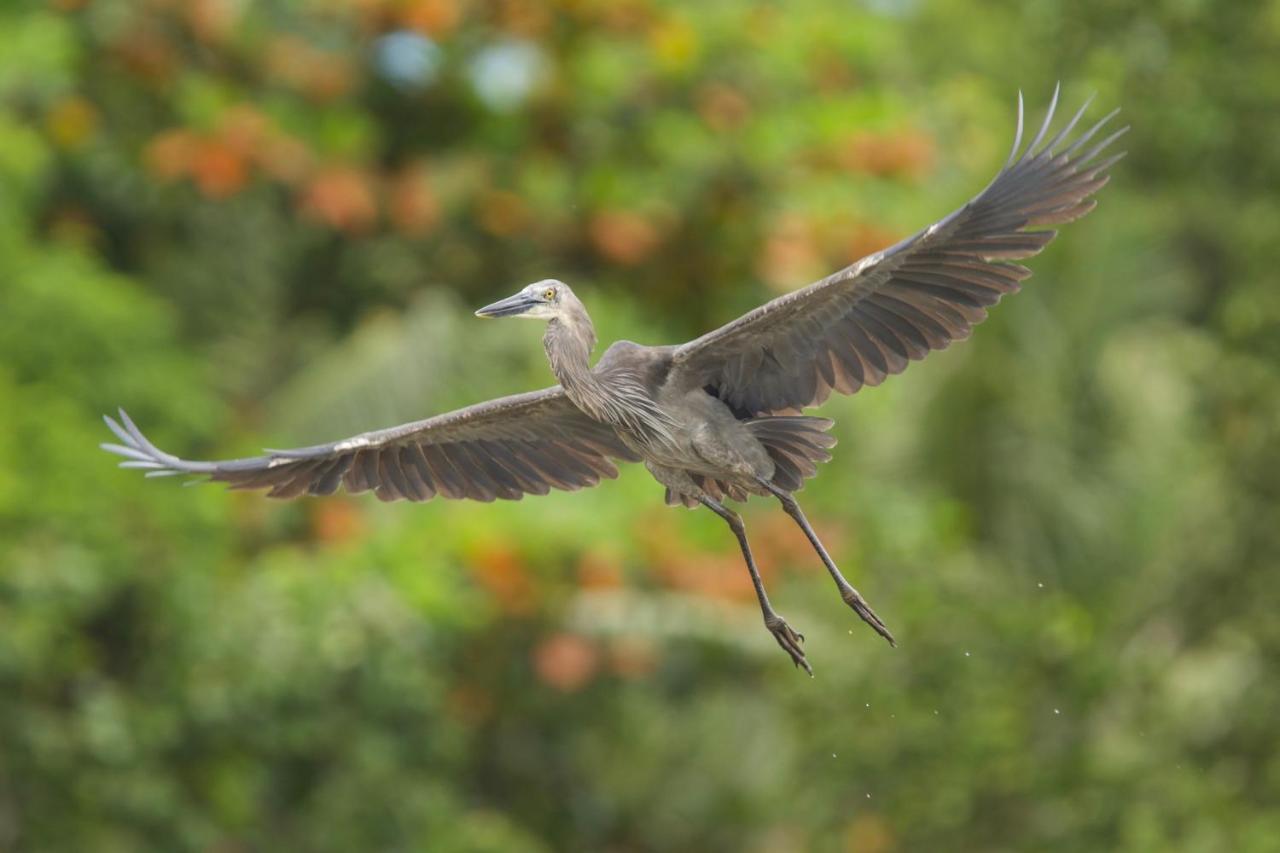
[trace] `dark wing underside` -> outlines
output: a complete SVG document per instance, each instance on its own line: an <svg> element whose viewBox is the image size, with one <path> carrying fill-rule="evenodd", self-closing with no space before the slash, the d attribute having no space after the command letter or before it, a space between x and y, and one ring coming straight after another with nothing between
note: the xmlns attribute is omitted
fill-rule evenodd
<svg viewBox="0 0 1280 853"><path fill-rule="evenodd" d="M1096 202L1089 198L1108 182L1106 171L1122 154L1093 162L1127 127L1087 147L1115 112L1066 144L1089 102L1053 137L1045 142L1058 99L1057 90L1039 132L1019 156L1023 129L1023 103L1019 95L1017 130L1012 152L1003 169L983 192L941 221L888 249L872 255L812 285L772 301L721 328L675 349L671 380L685 387L706 387L743 417L797 410L822 403L834 389L848 395L903 371L908 363L967 336L1004 294L1016 291L1031 270L1011 262L1038 254L1057 232L1027 229L1070 222L1089 212Z"/></svg>
<svg viewBox="0 0 1280 853"><path fill-rule="evenodd" d="M637 457L619 441L612 428L592 420L574 406L558 387L505 397L420 421L328 444L291 450L269 451L266 456L216 462L187 461L160 450L148 441L122 410L119 423L107 416L106 423L124 444L103 444L102 448L127 458L120 467L144 469L149 477L183 474L204 475L237 489L268 489L268 497L291 498L304 494L328 495L343 485L350 494L373 490L380 500L427 500L435 496L481 500L518 499L525 494L546 494L550 489L575 490L618 475L612 459L635 461Z"/></svg>

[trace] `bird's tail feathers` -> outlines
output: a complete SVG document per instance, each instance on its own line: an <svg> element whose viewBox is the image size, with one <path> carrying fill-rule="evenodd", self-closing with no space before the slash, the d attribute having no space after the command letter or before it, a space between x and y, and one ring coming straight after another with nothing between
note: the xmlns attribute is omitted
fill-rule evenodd
<svg viewBox="0 0 1280 853"><path fill-rule="evenodd" d="M772 483L789 492L799 491L805 481L817 473L817 464L831 460L829 449L836 444L836 439L827 433L835 422L826 418L796 415L757 417L743 422L753 435L766 449L775 465ZM718 501L726 498L737 501L745 501L749 494L756 491L730 481L725 481L690 473L691 479L711 498ZM674 506L679 504L693 509L700 505L697 497L676 492L669 488L666 491L666 504Z"/></svg>
<svg viewBox="0 0 1280 853"><path fill-rule="evenodd" d="M817 474L817 464L831 460L829 449L836 444L836 439L828 433L835 422L826 418L798 415L786 415L756 418L746 421L745 425L764 446L776 465L772 483L789 492L797 491L803 486L804 480Z"/></svg>

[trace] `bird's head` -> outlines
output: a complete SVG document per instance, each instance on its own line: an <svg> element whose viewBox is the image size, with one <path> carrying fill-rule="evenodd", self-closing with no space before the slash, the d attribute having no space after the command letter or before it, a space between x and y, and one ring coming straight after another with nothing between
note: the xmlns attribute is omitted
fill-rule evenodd
<svg viewBox="0 0 1280 853"><path fill-rule="evenodd" d="M476 316L488 318L511 317L546 320L569 319L580 305L568 285L553 279L547 279L528 285L513 295L475 311Z"/></svg>

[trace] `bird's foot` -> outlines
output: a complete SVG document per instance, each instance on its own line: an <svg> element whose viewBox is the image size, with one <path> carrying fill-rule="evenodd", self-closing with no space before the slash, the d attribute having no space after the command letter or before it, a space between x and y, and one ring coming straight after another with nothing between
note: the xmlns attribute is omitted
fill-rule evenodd
<svg viewBox="0 0 1280 853"><path fill-rule="evenodd" d="M840 589L842 598L860 617L866 623L881 636L888 641L891 646L896 646L896 642L891 632L866 601L853 587L846 584Z"/></svg>
<svg viewBox="0 0 1280 853"><path fill-rule="evenodd" d="M768 614L765 619L765 626L771 633L781 648L789 654L797 668L803 668L812 678L813 672L811 667L807 661L801 646L804 640L804 636L796 631L781 617L776 614Z"/></svg>

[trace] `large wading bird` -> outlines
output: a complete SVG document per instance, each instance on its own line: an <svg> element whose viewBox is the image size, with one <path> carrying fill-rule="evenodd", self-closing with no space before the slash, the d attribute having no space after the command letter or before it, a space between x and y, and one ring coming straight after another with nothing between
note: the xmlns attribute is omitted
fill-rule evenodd
<svg viewBox="0 0 1280 853"><path fill-rule="evenodd" d="M162 451L147 440L125 413L105 421L122 443L101 446L126 458L121 467L144 469L149 477L190 473L280 498L372 490L380 500L448 498L488 501L587 487L617 475L615 461L642 462L666 491L667 504L707 508L726 521L738 540L767 628L796 665L812 672L802 649L803 638L772 608L754 561L741 517L724 502L772 495L803 531L851 609L893 645L890 630L840 572L792 496L830 455L832 420L798 413L825 401L833 390L848 395L904 370L909 363L965 337L1003 295L1017 290L1031 270L1012 262L1038 254L1056 235L1042 228L1078 219L1096 205L1090 197L1108 181L1107 170L1122 154L1097 159L1127 127L1090 144L1115 112L1069 141L1089 102L1048 141L1058 91L1033 141L1023 147L1023 103L1019 94L1016 137L1009 158L994 180L970 202L931 226L822 280L773 300L722 327L681 345L647 346L623 340L611 345L593 367L589 361L597 340L587 311L568 285L558 280L543 280L476 312L479 317L518 317L545 321L544 349L559 385L490 401L435 417L326 444L231 461L187 461Z"/></svg>

